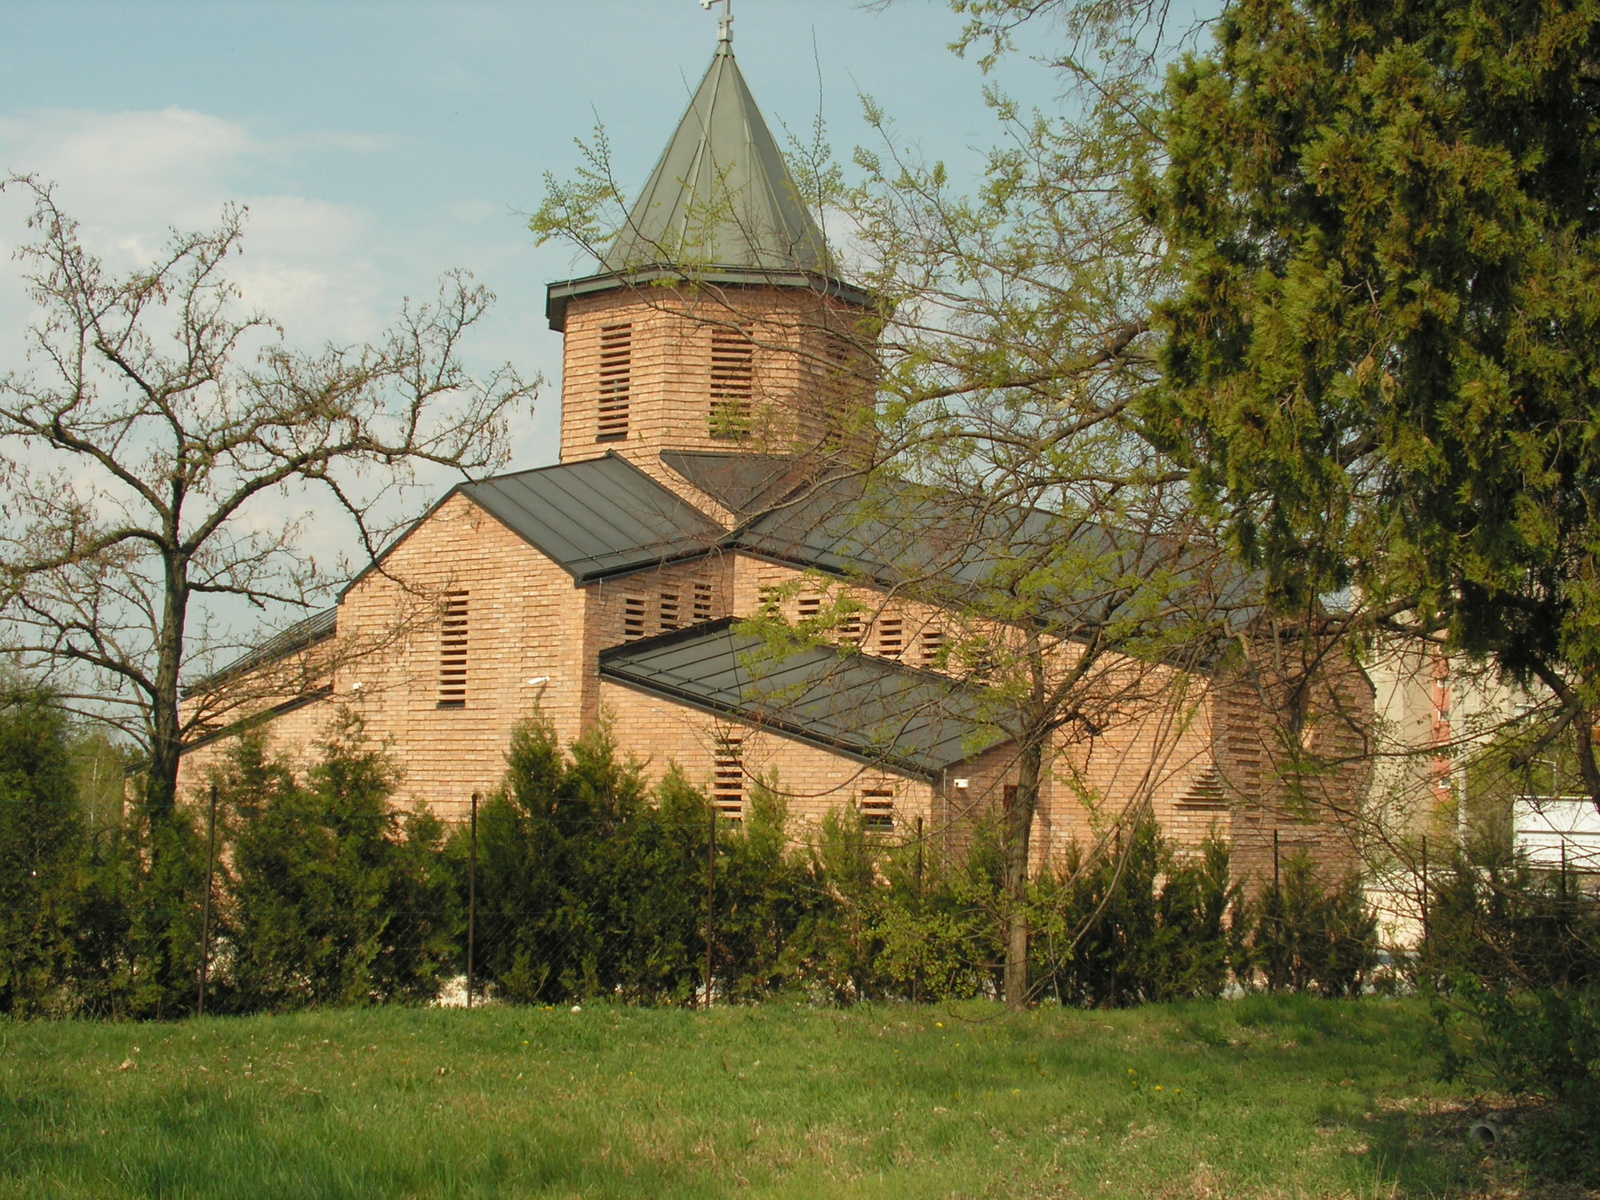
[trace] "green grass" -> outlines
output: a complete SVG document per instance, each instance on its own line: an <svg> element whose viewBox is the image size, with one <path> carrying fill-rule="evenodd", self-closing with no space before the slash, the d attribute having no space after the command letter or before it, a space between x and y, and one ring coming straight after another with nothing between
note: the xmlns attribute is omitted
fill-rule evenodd
<svg viewBox="0 0 1600 1200"><path fill-rule="evenodd" d="M814 1008L785 1003L704 1013L620 1008L341 1011L173 1024L0 1023L0 1197L40 1197L913 1197L1466 1196L1483 1189L1482 1169L1461 1150L1461 1097L1436 1082L1417 1045L1425 1014L1415 1002L1251 998L1108 1013L1045 1009L1014 1017L989 1006Z"/></svg>

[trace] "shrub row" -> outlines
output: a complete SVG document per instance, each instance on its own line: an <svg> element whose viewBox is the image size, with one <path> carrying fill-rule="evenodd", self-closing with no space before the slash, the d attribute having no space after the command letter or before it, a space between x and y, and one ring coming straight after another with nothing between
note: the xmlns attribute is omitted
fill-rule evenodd
<svg viewBox="0 0 1600 1200"><path fill-rule="evenodd" d="M210 904L206 813L156 813L131 803L117 824L93 833L74 792L70 728L44 697L19 697L0 712L0 1011L166 1018L195 1009L204 922L209 930L208 1009L271 1012L320 1005L431 1001L469 966L482 993L515 1003L553 1003L597 995L665 1005L714 998L745 1001L787 990L839 1002L880 998L930 1000L997 993L1006 903L993 831L979 828L962 854L872 831L848 808L829 817L806 845L796 844L776 780L755 787L745 821L720 819L707 796L674 770L652 789L601 729L563 750L549 726L532 720L514 734L503 786L481 805L476 832L393 806L398 770L348 715L335 723L302 776L248 735L240 739L215 777L219 804ZM1227 846L1218 839L1184 855L1143 820L1098 854L1076 846L1034 882L1029 900L1036 998L1096 1007L1219 994L1235 986L1357 994L1375 962L1374 929L1353 879L1326 886L1303 860L1288 863L1282 886L1248 902L1230 875Z"/></svg>

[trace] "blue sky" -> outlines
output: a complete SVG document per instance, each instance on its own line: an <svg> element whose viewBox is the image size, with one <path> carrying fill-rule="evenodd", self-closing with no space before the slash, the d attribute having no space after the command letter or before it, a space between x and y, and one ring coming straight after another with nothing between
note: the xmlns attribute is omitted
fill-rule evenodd
<svg viewBox="0 0 1600 1200"><path fill-rule="evenodd" d="M633 190L642 184L715 49L715 19L694 0L526 0L522 3L82 3L53 1L0 4L0 169L32 171L59 183L61 203L83 221L86 241L112 264L125 268L157 249L168 226L207 227L227 199L249 204L252 222L236 275L250 301L278 317L301 344L366 339L381 330L403 295L426 296L447 267L468 267L502 299L471 348L480 361L508 359L549 379L533 418L518 433L515 466L537 466L555 460L560 342L542 321L544 284L590 269L567 250L535 247L523 216L540 202L544 172L569 175L579 159L572 141L605 122L620 178ZM869 93L895 118L903 138L969 176L993 135L978 67L949 53L960 21L940 2L901 0L880 9L842 0L736 0L735 52L770 123L805 130L820 100L837 152L869 139L856 95ZM9 266L0 277L0 370L13 366L28 305ZM999 78L1013 95L1048 106L1056 86L1045 69L1018 59ZM0 249L6 256L24 235L20 200L0 197Z"/></svg>

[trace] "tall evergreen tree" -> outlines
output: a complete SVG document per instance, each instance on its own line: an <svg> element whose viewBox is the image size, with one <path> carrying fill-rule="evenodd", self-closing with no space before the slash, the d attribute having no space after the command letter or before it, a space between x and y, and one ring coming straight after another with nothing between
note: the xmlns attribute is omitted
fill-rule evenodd
<svg viewBox="0 0 1600 1200"><path fill-rule="evenodd" d="M1239 0L1217 22L1215 46L1172 72L1159 125L1167 162L1144 181L1146 211L1182 264L1182 283L1154 320L1164 339L1165 381L1148 413L1156 440L1191 465L1246 555L1266 568L1277 603L1302 612L1328 594L1353 585L1369 617L1492 660L1514 682L1546 685L1560 703L1544 734L1577 733L1584 784L1600 803L1600 774L1590 736L1600 701L1600 246L1600 9L1592 0L1530 5L1501 0Z"/></svg>
<svg viewBox="0 0 1600 1200"><path fill-rule="evenodd" d="M0 698L0 1013L27 1014L48 1010L72 959L72 926L76 908L84 830L76 792L67 719L47 694L20 688Z"/></svg>

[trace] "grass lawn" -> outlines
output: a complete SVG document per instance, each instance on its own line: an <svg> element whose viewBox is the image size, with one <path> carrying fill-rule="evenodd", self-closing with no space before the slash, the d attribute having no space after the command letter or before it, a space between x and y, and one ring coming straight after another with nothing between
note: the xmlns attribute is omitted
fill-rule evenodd
<svg viewBox="0 0 1600 1200"><path fill-rule="evenodd" d="M0 1023L0 1197L48 1197L882 1197L1353 1197L1522 1195L1518 1176L1463 1150L1464 1096L1436 1082L1417 1045L1425 1014L1416 1002L1252 998L1108 1013L1048 1008L1015 1017L990 1006L814 1008L785 1003L704 1013L620 1008L342 1011L168 1024Z"/></svg>

